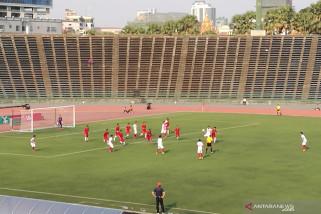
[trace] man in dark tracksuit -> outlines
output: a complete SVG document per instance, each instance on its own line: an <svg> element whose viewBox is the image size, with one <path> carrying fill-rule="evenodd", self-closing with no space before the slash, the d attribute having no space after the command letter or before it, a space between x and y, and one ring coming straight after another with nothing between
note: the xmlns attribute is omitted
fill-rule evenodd
<svg viewBox="0 0 321 214"><path fill-rule="evenodd" d="M156 210L158 214L159 212L159 205L161 206L161 210L164 214L165 212L165 210L163 200L165 196L165 192L163 188L162 189L161 184L162 183L158 182L155 188L152 193L153 197L154 196L156 200Z"/></svg>

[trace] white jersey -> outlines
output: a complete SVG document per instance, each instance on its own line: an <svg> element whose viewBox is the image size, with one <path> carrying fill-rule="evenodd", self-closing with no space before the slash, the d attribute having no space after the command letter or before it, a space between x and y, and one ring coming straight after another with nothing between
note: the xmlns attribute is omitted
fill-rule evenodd
<svg viewBox="0 0 321 214"><path fill-rule="evenodd" d="M113 145L113 138L111 137L110 136L107 142L108 146L110 146L111 148L115 147Z"/></svg>
<svg viewBox="0 0 321 214"><path fill-rule="evenodd" d="M161 134L166 134L167 132L166 125L165 121L162 125L161 130Z"/></svg>
<svg viewBox="0 0 321 214"><path fill-rule="evenodd" d="M137 124L135 122L133 125L133 130L134 134L137 134Z"/></svg>
<svg viewBox="0 0 321 214"><path fill-rule="evenodd" d="M208 137L211 136L212 129L211 128L207 128L206 130L206 134L205 132L204 137Z"/></svg>
<svg viewBox="0 0 321 214"><path fill-rule="evenodd" d="M203 151L203 145L204 145L202 141L198 141L197 144L197 153L202 153Z"/></svg>
<svg viewBox="0 0 321 214"><path fill-rule="evenodd" d="M304 134L301 134L302 145L306 145L307 143L307 139Z"/></svg>
<svg viewBox="0 0 321 214"><path fill-rule="evenodd" d="M30 140L30 144L33 148L34 147L36 146L36 142L34 137L33 136Z"/></svg>
<svg viewBox="0 0 321 214"><path fill-rule="evenodd" d="M163 143L163 139L162 138L158 138L157 142L158 148L159 149L164 149Z"/></svg>

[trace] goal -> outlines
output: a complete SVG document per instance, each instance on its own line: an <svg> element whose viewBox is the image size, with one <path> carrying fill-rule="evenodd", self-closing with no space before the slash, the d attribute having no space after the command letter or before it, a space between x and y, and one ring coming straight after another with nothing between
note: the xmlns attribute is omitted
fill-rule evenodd
<svg viewBox="0 0 321 214"><path fill-rule="evenodd" d="M63 127L75 128L75 108L74 104L69 106L62 106L54 107L38 108L27 110L20 110L20 112L12 117L12 130L22 132L33 132L36 130L51 128L57 127L58 119L61 115L63 123Z"/></svg>

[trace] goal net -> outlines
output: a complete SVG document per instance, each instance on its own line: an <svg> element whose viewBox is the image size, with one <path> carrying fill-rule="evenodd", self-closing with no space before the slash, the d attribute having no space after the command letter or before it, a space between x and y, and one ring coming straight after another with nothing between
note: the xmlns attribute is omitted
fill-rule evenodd
<svg viewBox="0 0 321 214"><path fill-rule="evenodd" d="M27 132L34 132L35 130L51 128L58 127L58 118L62 116L62 126L64 127L75 128L75 105L70 106L49 107L43 108L38 108L27 110L21 110L18 114L13 116L12 121L12 128L14 131Z"/></svg>

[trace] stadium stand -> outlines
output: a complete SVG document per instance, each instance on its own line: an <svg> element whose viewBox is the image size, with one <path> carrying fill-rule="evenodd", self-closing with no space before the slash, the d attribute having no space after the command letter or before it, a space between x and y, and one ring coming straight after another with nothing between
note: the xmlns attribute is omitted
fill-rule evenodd
<svg viewBox="0 0 321 214"><path fill-rule="evenodd" d="M321 99L321 37L315 36L300 36L248 37L244 36L236 37L201 37L192 36L188 37L164 36L103 36L81 37L47 36L8 36L2 35L0 39L0 98L78 98L82 97L95 98L111 97L116 98L176 98L199 99L239 99L243 98L260 99L314 100Z"/></svg>

